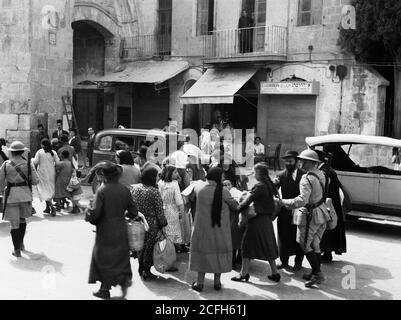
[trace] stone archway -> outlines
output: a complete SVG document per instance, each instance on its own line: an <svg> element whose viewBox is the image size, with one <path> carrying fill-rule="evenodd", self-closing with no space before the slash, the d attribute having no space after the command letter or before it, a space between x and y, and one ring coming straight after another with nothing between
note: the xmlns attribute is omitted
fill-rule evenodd
<svg viewBox="0 0 401 320"><path fill-rule="evenodd" d="M72 22L82 21L90 21L95 22L95 26L101 26L98 31L102 33L106 37L118 37L120 33L122 27L119 21L117 16L106 8L98 4L93 2L83 1L77 1L74 6L74 9Z"/></svg>

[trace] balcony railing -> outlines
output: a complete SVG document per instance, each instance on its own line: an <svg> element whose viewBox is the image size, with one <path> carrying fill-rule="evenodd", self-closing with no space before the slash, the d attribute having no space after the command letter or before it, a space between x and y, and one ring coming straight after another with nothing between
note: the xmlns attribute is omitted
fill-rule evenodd
<svg viewBox="0 0 401 320"><path fill-rule="evenodd" d="M207 59L222 59L233 58L262 57L272 56L279 57L285 57L287 54L287 28L279 26L265 26L261 27L256 27L240 29L233 29L213 31L211 35L204 37L204 57Z"/></svg>
<svg viewBox="0 0 401 320"><path fill-rule="evenodd" d="M124 53L124 57L129 59L142 58L149 58L163 56L167 56L171 55L171 35L168 34L164 35L165 34L159 35L149 35L137 36L124 39L123 48Z"/></svg>

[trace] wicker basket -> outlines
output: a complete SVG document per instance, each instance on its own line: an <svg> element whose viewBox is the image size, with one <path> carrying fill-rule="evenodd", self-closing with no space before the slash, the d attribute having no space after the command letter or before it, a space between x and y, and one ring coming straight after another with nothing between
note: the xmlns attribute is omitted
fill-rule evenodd
<svg viewBox="0 0 401 320"><path fill-rule="evenodd" d="M131 251L137 252L142 250L144 246L144 242L146 230L145 229L145 225L143 222L133 221L127 223L128 232L129 246Z"/></svg>

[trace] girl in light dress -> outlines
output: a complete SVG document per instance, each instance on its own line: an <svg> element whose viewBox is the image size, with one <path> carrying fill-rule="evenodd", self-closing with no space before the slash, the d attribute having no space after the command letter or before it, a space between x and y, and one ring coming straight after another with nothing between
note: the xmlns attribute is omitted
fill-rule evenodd
<svg viewBox="0 0 401 320"><path fill-rule="evenodd" d="M165 230L167 236L175 245L178 252L182 252L182 245L183 241L182 237L180 220L184 213L184 203L181 194L178 182L179 176L177 169L173 166L169 165L162 170L161 179L158 184L159 190L161 194L163 201L163 205L164 213L166 217L168 224Z"/></svg>

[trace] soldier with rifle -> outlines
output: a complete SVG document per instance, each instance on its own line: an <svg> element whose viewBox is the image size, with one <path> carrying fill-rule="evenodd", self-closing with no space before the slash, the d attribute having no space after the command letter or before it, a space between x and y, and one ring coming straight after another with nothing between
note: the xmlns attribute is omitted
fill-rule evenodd
<svg viewBox="0 0 401 320"><path fill-rule="evenodd" d="M31 163L30 153L28 153L28 160L23 159L23 154L28 151L22 142L17 141L12 143L9 149L10 155L10 160L4 162L0 169L0 191L4 193L4 199L3 220L9 221L11 225L11 235L14 248L13 255L18 258L21 257L21 251L25 251L24 242L24 238L27 226L26 219L32 216L32 203L33 199L32 192L32 185L38 185L39 178L35 169Z"/></svg>
<svg viewBox="0 0 401 320"><path fill-rule="evenodd" d="M293 199L281 200L281 204L288 209L300 209L294 211L294 224L297 225L297 241L301 246L312 269L311 274L304 275L304 279L307 280L305 286L309 288L321 283L325 280L321 270L321 254L320 243L327 226L327 222L331 219L326 204L328 180L325 175L319 168L321 162L317 153L312 150L305 150L298 156L302 169L307 172L302 178L300 184L300 195Z"/></svg>

